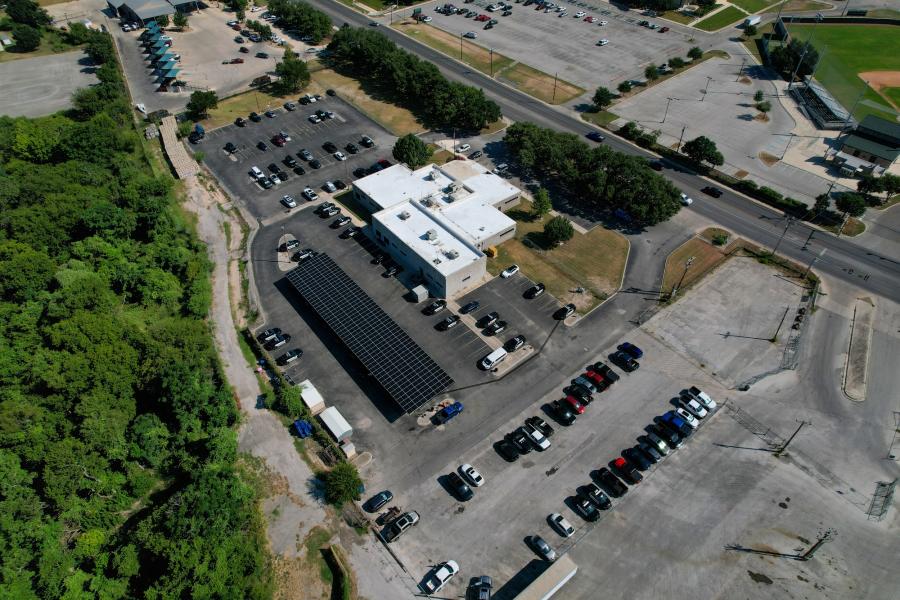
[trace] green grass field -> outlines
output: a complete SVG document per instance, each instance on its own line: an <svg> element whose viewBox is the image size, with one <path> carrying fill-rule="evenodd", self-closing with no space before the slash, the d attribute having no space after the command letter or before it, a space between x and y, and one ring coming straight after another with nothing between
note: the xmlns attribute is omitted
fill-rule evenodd
<svg viewBox="0 0 900 600"><path fill-rule="evenodd" d="M779 1L780 0L731 0L731 4L732 4L744 10L749 13L755 13L764 9Z"/></svg>
<svg viewBox="0 0 900 600"><path fill-rule="evenodd" d="M742 20L747 16L744 12L733 6L729 6L724 9L698 22L693 26L705 31L716 31L724 27Z"/></svg>
<svg viewBox="0 0 900 600"><path fill-rule="evenodd" d="M875 71L900 71L900 33L896 27L885 25L821 24L816 27L812 43L822 57L814 77L820 82L848 109L852 108L864 86L859 73ZM874 114L893 121L897 114L876 91L869 87L855 108L854 117L860 119L869 114ZM789 25L790 33L801 40L808 40L814 24ZM884 92L888 97L897 98L900 93L895 87Z"/></svg>

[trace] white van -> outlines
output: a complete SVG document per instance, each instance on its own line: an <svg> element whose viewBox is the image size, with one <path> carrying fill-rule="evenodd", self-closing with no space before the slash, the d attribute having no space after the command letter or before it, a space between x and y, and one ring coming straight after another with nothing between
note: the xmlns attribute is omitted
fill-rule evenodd
<svg viewBox="0 0 900 600"><path fill-rule="evenodd" d="M486 370L490 370L494 368L506 358L508 354L506 350L502 348L498 348L482 359L480 365Z"/></svg>
<svg viewBox="0 0 900 600"><path fill-rule="evenodd" d="M258 167L254 166L251 169L251 173L253 177L257 179L261 179L265 177L264 173L258 168Z"/></svg>

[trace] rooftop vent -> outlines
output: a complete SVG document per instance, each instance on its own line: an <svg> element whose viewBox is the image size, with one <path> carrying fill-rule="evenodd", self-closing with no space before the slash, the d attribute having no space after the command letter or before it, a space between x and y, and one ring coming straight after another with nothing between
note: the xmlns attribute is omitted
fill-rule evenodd
<svg viewBox="0 0 900 600"><path fill-rule="evenodd" d="M437 234L436 230L432 229L430 229L425 233L425 238L430 241L438 240L437 239Z"/></svg>
<svg viewBox="0 0 900 600"><path fill-rule="evenodd" d="M409 218L410 217L410 213L409 212L404 210L405 211L400 212L398 216L401 220L405 220Z"/></svg>
<svg viewBox="0 0 900 600"><path fill-rule="evenodd" d="M452 260L459 257L459 253L458 251L454 249L450 249L445 252L445 256L450 260Z"/></svg>

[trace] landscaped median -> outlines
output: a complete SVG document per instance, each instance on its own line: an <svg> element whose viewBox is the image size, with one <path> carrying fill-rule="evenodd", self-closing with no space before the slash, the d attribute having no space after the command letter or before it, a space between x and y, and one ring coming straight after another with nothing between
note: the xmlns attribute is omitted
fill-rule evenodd
<svg viewBox="0 0 900 600"><path fill-rule="evenodd" d="M531 203L524 202L506 213L518 223L515 237L497 247L497 255L488 259L488 271L496 275L511 264L517 264L525 276L535 281L544 283L548 292L563 302L573 302L582 314L587 312L618 290L623 276L629 249L629 241L617 232L598 226L586 233L576 232L570 240L555 248L547 244L543 235L544 225L554 216L550 214L535 218L530 214ZM585 293L574 292L578 288L585 288Z"/></svg>
<svg viewBox="0 0 900 600"><path fill-rule="evenodd" d="M487 75L509 83L521 91L548 103L555 104L563 104L583 94L585 89L538 70L499 53L494 52L467 39L459 37L435 27L409 19L391 25L397 30L426 45L466 64Z"/></svg>
<svg viewBox="0 0 900 600"><path fill-rule="evenodd" d="M705 31L716 31L734 23L747 17L745 12L734 6L727 6L721 10L692 25L692 26Z"/></svg>

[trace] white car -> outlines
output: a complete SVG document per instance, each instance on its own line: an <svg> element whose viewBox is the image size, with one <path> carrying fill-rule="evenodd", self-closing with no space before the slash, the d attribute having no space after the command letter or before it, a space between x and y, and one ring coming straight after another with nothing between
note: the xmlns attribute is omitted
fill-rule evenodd
<svg viewBox="0 0 900 600"><path fill-rule="evenodd" d="M555 529L564 537L569 538L575 531L575 529L568 520L558 513L552 513L549 517L550 522Z"/></svg>
<svg viewBox="0 0 900 600"><path fill-rule="evenodd" d="M675 414L684 420L691 428L695 429L699 426L699 422L695 416L682 407L675 408Z"/></svg>
<svg viewBox="0 0 900 600"><path fill-rule="evenodd" d="M317 115L313 114L308 117L308 119L311 123L316 124L317 124L321 122L321 118Z"/></svg>
<svg viewBox="0 0 900 600"><path fill-rule="evenodd" d="M474 32L470 31L463 34L463 38L464 37L468 39L476 39L478 35Z"/></svg>
<svg viewBox="0 0 900 600"><path fill-rule="evenodd" d="M292 139L288 132L281 130L278 135L279 135L283 138L285 142L289 142L293 140Z"/></svg>
<svg viewBox="0 0 900 600"><path fill-rule="evenodd" d="M679 402L683 408L700 419L704 418L709 412L695 399L682 397L679 398Z"/></svg>
<svg viewBox="0 0 900 600"><path fill-rule="evenodd" d="M509 267L501 272L500 276L503 278L508 278L514 275L519 272L519 266L514 264Z"/></svg>
<svg viewBox="0 0 900 600"><path fill-rule="evenodd" d="M459 470L465 479L475 487L479 487L483 485L485 481L483 476L470 464L467 463L460 466Z"/></svg>
<svg viewBox="0 0 900 600"><path fill-rule="evenodd" d="M305 198L310 201L314 201L318 199L317 193L311 188L307 186L304 189L302 193Z"/></svg>
<svg viewBox="0 0 900 600"><path fill-rule="evenodd" d="M431 22L433 17L425 15L421 20L422 22L427 23Z"/></svg>
<svg viewBox="0 0 900 600"><path fill-rule="evenodd" d="M275 185L279 185L282 181L278 175L274 173L269 176L270 181Z"/></svg>
<svg viewBox="0 0 900 600"><path fill-rule="evenodd" d="M681 193L680 196L682 205L686 206L690 206L693 202L693 199L688 196L684 193Z"/></svg>
<svg viewBox="0 0 900 600"><path fill-rule="evenodd" d="M450 560L439 565L422 584L423 591L428 594L433 594L439 592L453 576L459 572L459 566L455 561Z"/></svg>
<svg viewBox="0 0 900 600"><path fill-rule="evenodd" d="M457 152L461 153L466 152L471 149L471 145L467 143L464 143L457 148Z"/></svg>
<svg viewBox="0 0 900 600"><path fill-rule="evenodd" d="M551 444L545 435L533 427L526 425L524 429L530 440L541 450L547 450Z"/></svg>
<svg viewBox="0 0 900 600"><path fill-rule="evenodd" d="M323 185L323 187L327 192L332 193L336 191L337 189L335 185L330 181L326 181Z"/></svg>
<svg viewBox="0 0 900 600"><path fill-rule="evenodd" d="M597 24L600 26L604 26L608 25L608 21L604 20L602 20Z"/></svg>
<svg viewBox="0 0 900 600"><path fill-rule="evenodd" d="M334 158L338 160L339 161L343 161L347 160L347 157L340 151L338 151L333 154Z"/></svg>
<svg viewBox="0 0 900 600"><path fill-rule="evenodd" d="M586 12L584 11L579 11L574 14L574 18L582 18L586 16Z"/></svg>
<svg viewBox="0 0 900 600"><path fill-rule="evenodd" d="M685 393L695 399L710 412L717 407L717 403L707 394L695 386L693 386Z"/></svg>
<svg viewBox="0 0 900 600"><path fill-rule="evenodd" d="M286 207L290 208L294 208L298 205L295 200L292 196L288 195L284 195L281 201Z"/></svg>
<svg viewBox="0 0 900 600"><path fill-rule="evenodd" d="M609 40L607 39L602 39L596 44L599 46L604 46L609 44Z"/></svg>

